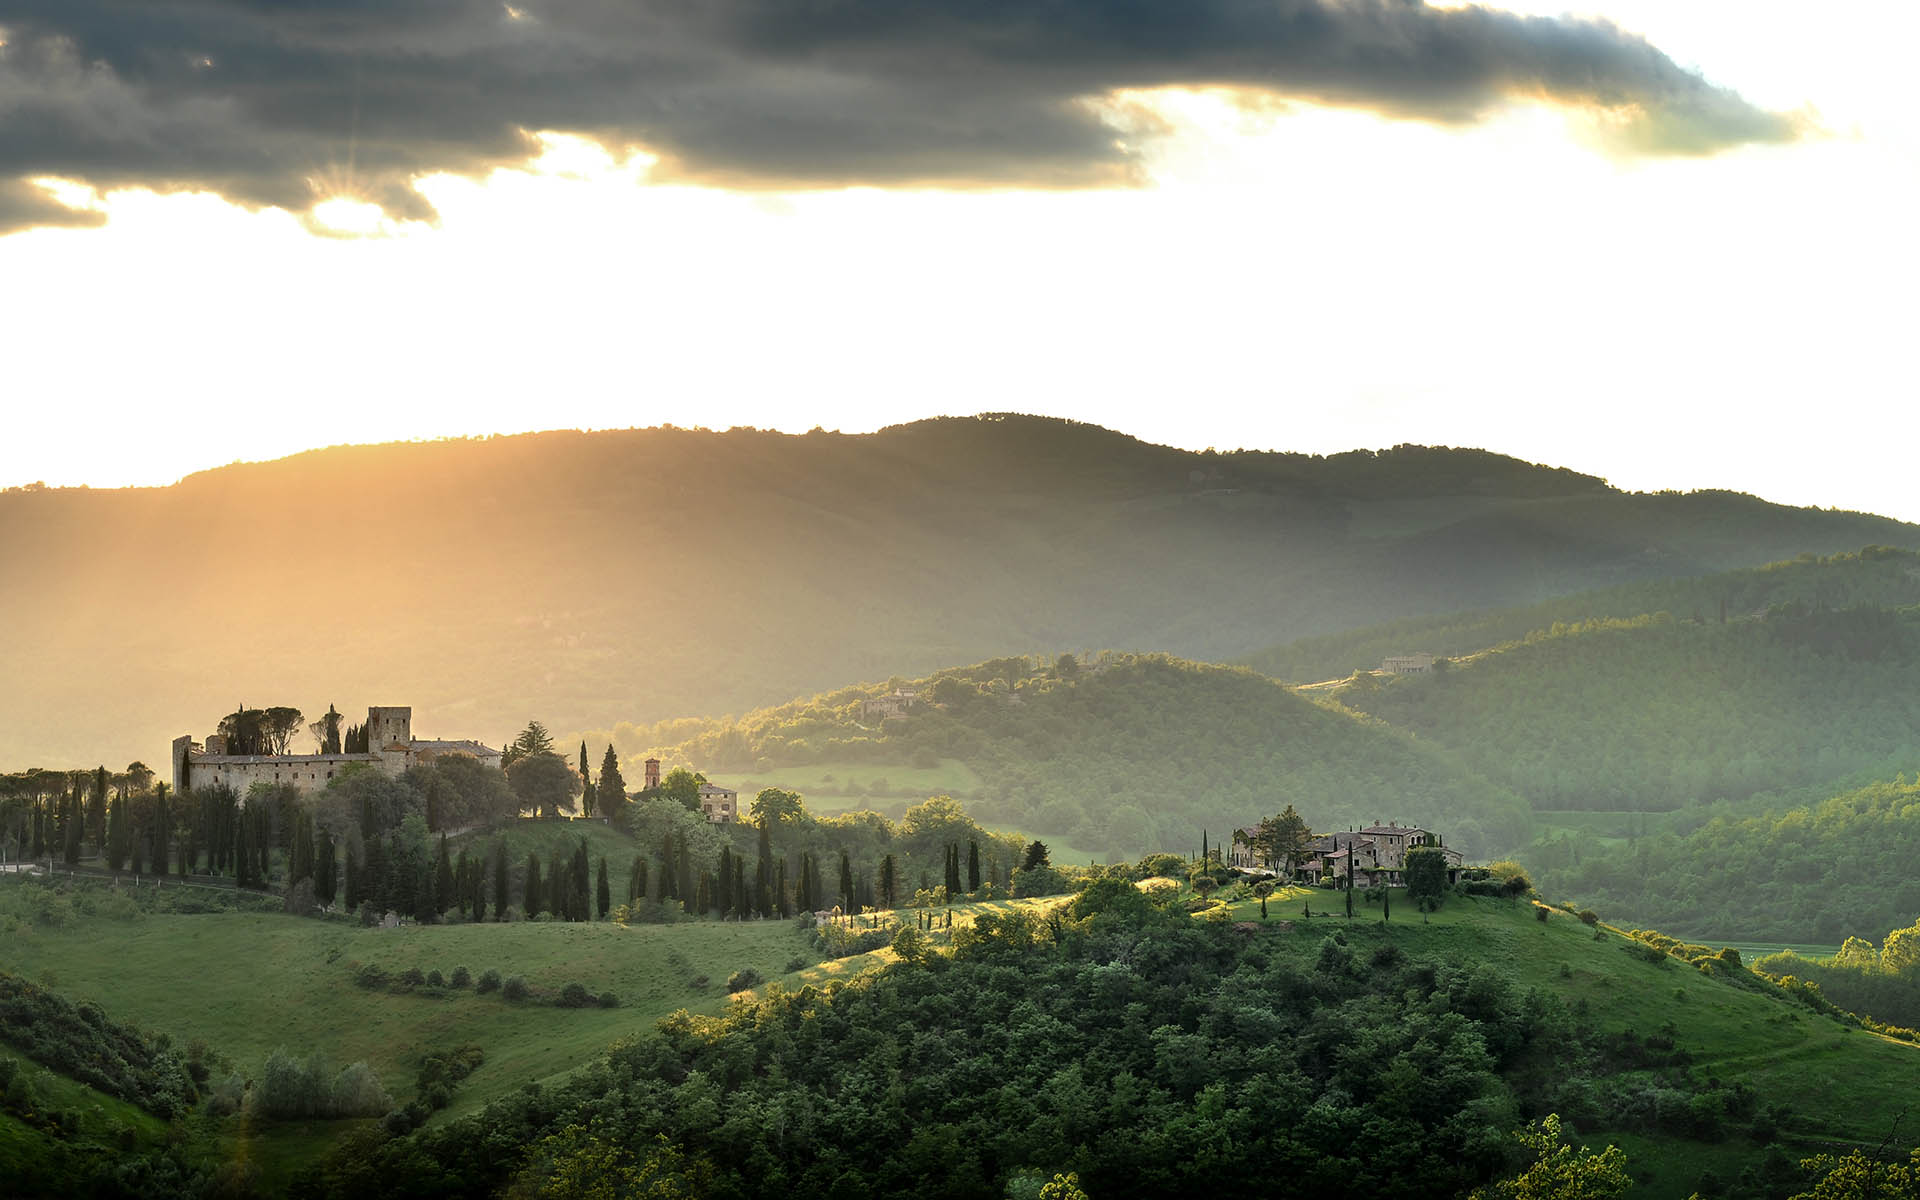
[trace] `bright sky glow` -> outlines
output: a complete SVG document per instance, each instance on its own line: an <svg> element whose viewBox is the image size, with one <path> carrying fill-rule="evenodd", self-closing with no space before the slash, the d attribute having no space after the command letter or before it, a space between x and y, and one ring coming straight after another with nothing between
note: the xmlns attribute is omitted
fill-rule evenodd
<svg viewBox="0 0 1920 1200"><path fill-rule="evenodd" d="M197 469L324 445L568 427L682 425L865 429L940 413L1015 410L1075 417L1175 445L1331 451L1404 442L1474 445L1593 472L1629 488L1730 486L1787 502L1867 509L1920 522L1920 492L1909 479L1916 393L1911 366L1920 136L1903 57L1920 31L1920 7L1871 3L1791 4L1762 0L1624 0L1583 8L1647 34L1678 60L1772 108L1809 108L1828 137L1695 159L1622 160L1591 149L1605 123L1524 105L1483 126L1454 130L1305 105L1253 104L1226 92L1163 92L1110 98L1123 137L1162 123L1143 188L1080 192L852 190L746 194L649 182L650 157L555 134L527 169L420 182L443 218L437 229L390 220L329 174L312 217L244 211L211 196L64 189L62 201L109 212L105 229L41 230L0 239L0 323L9 431L0 444L0 483L165 483Z"/></svg>

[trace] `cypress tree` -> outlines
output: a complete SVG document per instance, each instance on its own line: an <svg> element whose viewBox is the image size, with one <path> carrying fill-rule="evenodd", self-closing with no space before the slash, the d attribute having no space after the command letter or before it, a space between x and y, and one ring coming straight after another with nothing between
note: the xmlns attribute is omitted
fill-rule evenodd
<svg viewBox="0 0 1920 1200"><path fill-rule="evenodd" d="M365 859L363 863L363 900L372 904L376 912L384 914L390 907L390 884L385 840L378 835L367 837L364 844Z"/></svg>
<svg viewBox="0 0 1920 1200"><path fill-rule="evenodd" d="M67 806L67 812L64 824L64 835L63 858L66 865L70 868L77 866L80 857L81 835L81 816L79 795L77 787Z"/></svg>
<svg viewBox="0 0 1920 1200"><path fill-rule="evenodd" d="M346 853L344 872L344 904L349 911L357 911L364 899L361 865L349 842Z"/></svg>
<svg viewBox="0 0 1920 1200"><path fill-rule="evenodd" d="M648 861L644 855L636 855L631 866L628 893L629 904L649 896Z"/></svg>
<svg viewBox="0 0 1920 1200"><path fill-rule="evenodd" d="M337 893L336 869L337 865L336 850L330 833L321 829L315 840L315 897L324 905L331 907Z"/></svg>
<svg viewBox="0 0 1920 1200"><path fill-rule="evenodd" d="M670 831L663 835L660 865L660 900L680 898L677 886L678 878L675 871L676 860L672 835Z"/></svg>
<svg viewBox="0 0 1920 1200"><path fill-rule="evenodd" d="M606 919L612 907L610 884L606 858L601 856L598 863L598 871L596 895L598 918L602 920Z"/></svg>
<svg viewBox="0 0 1920 1200"><path fill-rule="evenodd" d="M744 862L743 858L735 857L732 887L732 893L734 897L734 906L732 914L737 920L745 917L749 906L748 895L745 883Z"/></svg>
<svg viewBox="0 0 1920 1200"><path fill-rule="evenodd" d="M45 814L42 806L36 804L32 813L32 858L37 859L46 856L47 846Z"/></svg>
<svg viewBox="0 0 1920 1200"><path fill-rule="evenodd" d="M591 862L586 840L583 836L577 847L573 869L576 906L574 920L585 922L593 920L592 905L594 901ZM608 906L602 906L602 915Z"/></svg>
<svg viewBox="0 0 1920 1200"><path fill-rule="evenodd" d="M677 848L677 857L678 895L685 907L698 898L694 895L694 876L688 846L683 838ZM704 911L704 906L692 905L688 911Z"/></svg>
<svg viewBox="0 0 1920 1200"><path fill-rule="evenodd" d="M730 914L733 906L733 854L730 846L723 846L721 853L716 881L715 907L722 916Z"/></svg>
<svg viewBox="0 0 1920 1200"><path fill-rule="evenodd" d="M106 857L109 868L117 874L126 863L129 846L124 799L116 797L109 802L106 820Z"/></svg>
<svg viewBox="0 0 1920 1200"><path fill-rule="evenodd" d="M485 920L487 884L487 869L486 856L482 853L475 855L472 861L469 884L469 905L472 921L477 923Z"/></svg>
<svg viewBox="0 0 1920 1200"><path fill-rule="evenodd" d="M302 813L295 819L294 840L288 875L289 883L296 883L302 879L312 879L314 872L313 824L309 815Z"/></svg>
<svg viewBox="0 0 1920 1200"><path fill-rule="evenodd" d="M705 914L709 912L711 907L712 889L711 875L702 872L698 881L694 911L700 914Z"/></svg>
<svg viewBox="0 0 1920 1200"><path fill-rule="evenodd" d="M958 843L950 843L947 849L944 884L949 897L957 897L961 892L961 882Z"/></svg>
<svg viewBox="0 0 1920 1200"><path fill-rule="evenodd" d="M792 915L787 889L787 866L785 860L776 863L775 872L774 900L779 916L785 918Z"/></svg>
<svg viewBox="0 0 1920 1200"><path fill-rule="evenodd" d="M556 850L550 854L544 888L544 901L546 909L555 917L562 920L572 919L570 912L572 892L566 873L567 860Z"/></svg>
<svg viewBox="0 0 1920 1200"><path fill-rule="evenodd" d="M169 800L170 788L165 782L155 785L153 796L152 857L151 867L157 874L164 875L168 872L171 853L171 844L172 819Z"/></svg>
<svg viewBox="0 0 1920 1200"><path fill-rule="evenodd" d="M460 917L464 920L468 915L472 890L472 868L467 851L463 848L454 865L453 873L454 907Z"/></svg>
<svg viewBox="0 0 1920 1200"><path fill-rule="evenodd" d="M839 885L843 912L850 914L856 913L858 910L851 867L847 853L842 851L840 855L839 876Z"/></svg>
<svg viewBox="0 0 1920 1200"><path fill-rule="evenodd" d="M507 921L510 898L509 893L509 878L503 842L495 842L493 854L493 875L494 893L493 897L494 917L496 922Z"/></svg>
<svg viewBox="0 0 1920 1200"><path fill-rule="evenodd" d="M589 770L586 744L584 740L580 743L578 768L583 786L581 813L589 817L597 813L596 788Z"/></svg>
<svg viewBox="0 0 1920 1200"><path fill-rule="evenodd" d="M455 883L446 834L442 832L434 875L434 899L432 913L436 918L452 905L455 892Z"/></svg>
<svg viewBox="0 0 1920 1200"><path fill-rule="evenodd" d="M969 893L978 893L982 882L980 853L977 839L970 839L967 872Z"/></svg>
<svg viewBox="0 0 1920 1200"><path fill-rule="evenodd" d="M892 909L896 907L896 893L897 885L895 857L891 852L883 857L880 869L880 897L885 908Z"/></svg>
<svg viewBox="0 0 1920 1200"><path fill-rule="evenodd" d="M109 777L103 765L99 765L93 775L87 813L87 826L97 851L103 851L105 847L109 783Z"/></svg>
<svg viewBox="0 0 1920 1200"><path fill-rule="evenodd" d="M255 866L257 859L252 843L255 832L255 813L252 808L241 810L234 826L235 848L234 858L236 887L250 887L255 881Z"/></svg>
<svg viewBox="0 0 1920 1200"><path fill-rule="evenodd" d="M537 854L530 853L527 860L523 904L524 915L530 920L542 910L542 894L539 863Z"/></svg>
<svg viewBox="0 0 1920 1200"><path fill-rule="evenodd" d="M616 821L621 820L627 797L627 790L614 747L610 742L602 761L599 781L596 794L603 814Z"/></svg>

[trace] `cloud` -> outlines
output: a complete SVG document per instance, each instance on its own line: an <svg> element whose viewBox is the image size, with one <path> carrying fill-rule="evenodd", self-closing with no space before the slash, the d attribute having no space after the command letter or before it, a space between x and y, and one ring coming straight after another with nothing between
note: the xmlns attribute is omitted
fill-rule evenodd
<svg viewBox="0 0 1920 1200"><path fill-rule="evenodd" d="M1600 20L1526 17L1484 7L1436 8L1417 0L523 0L14 0L0 42L0 181L52 176L114 186L212 190L240 203L303 210L336 194L374 201L399 218L432 216L412 181L433 171L475 174L534 154L530 131L561 130L659 154L665 174L746 187L922 184L1075 187L1124 181L1138 164L1088 99L1155 86L1225 86L1429 122L1468 124L1519 98L1602 112L1619 146L1641 154L1696 153L1797 137L1797 125L1685 70L1644 39ZM78 219L23 182L0 182L0 230Z"/></svg>

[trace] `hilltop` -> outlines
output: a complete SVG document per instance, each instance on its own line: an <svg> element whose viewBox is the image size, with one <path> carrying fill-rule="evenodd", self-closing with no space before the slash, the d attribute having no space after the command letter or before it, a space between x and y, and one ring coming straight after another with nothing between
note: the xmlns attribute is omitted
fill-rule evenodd
<svg viewBox="0 0 1920 1200"><path fill-rule="evenodd" d="M165 489L16 491L0 494L0 603L8 616L0 646L10 685L0 702L6 756L17 766L157 759L170 738L243 701L304 708L410 702L430 733L500 741L534 715L563 728L742 711L855 679L917 674L998 655L1116 646L1221 660L1290 640L1408 617L1508 605L1638 579L1683 576L1875 543L1920 545L1920 529L1873 516L1785 507L1730 493L1625 495L1595 478L1474 450L1409 446L1336 455L1187 452L1068 422L1001 415L916 422L867 435L653 429L340 448L201 473Z"/></svg>

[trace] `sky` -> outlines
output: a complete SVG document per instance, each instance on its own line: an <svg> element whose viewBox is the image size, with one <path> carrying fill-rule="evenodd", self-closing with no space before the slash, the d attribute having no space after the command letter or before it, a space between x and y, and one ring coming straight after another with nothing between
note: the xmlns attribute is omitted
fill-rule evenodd
<svg viewBox="0 0 1920 1200"><path fill-rule="evenodd" d="M1443 7L1411 0L704 0L308 0L270 7L213 0L17 0L0 20L0 484L164 484L196 470L326 445L549 429L676 425L862 431L935 414L1012 410L1074 417L1175 446L1330 451L1411 443L1477 446L1590 472L1632 489L1729 487L1790 503L1865 509L1920 522L1920 489L1911 484L1913 279L1920 275L1920 109L1906 93L1920 5L1726 0Z"/></svg>

